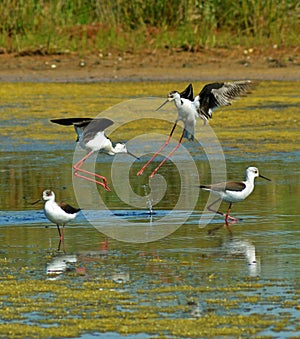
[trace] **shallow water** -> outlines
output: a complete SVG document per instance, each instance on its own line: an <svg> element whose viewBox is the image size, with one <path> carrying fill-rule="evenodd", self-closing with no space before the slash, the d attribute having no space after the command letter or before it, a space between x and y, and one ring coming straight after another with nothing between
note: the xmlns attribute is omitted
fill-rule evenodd
<svg viewBox="0 0 300 339"><path fill-rule="evenodd" d="M248 127L247 148L258 152L243 152L243 146L233 138L232 145L226 138L223 149L226 161L228 179L243 179L246 166L255 165L271 182L257 178L255 192L245 201L233 205L232 215L243 220L231 225L230 234L219 216L212 217L205 208L209 194L198 190L199 183L210 183L212 172L208 159L206 141L187 144L172 158L176 166L167 161L152 181L148 181L149 169L141 178L134 175L149 157L148 152L158 149L162 139L149 145L144 139L131 140L128 144L132 152L142 156L141 161L134 161L127 155L97 157L96 171L107 176L112 192L108 193L72 177L72 164L76 139L71 129L58 133L48 121L50 110L55 110L55 95L45 94L50 89L41 83L32 94L22 90L16 83L14 90L19 94L11 106L11 98L1 97L2 111L11 110L12 122L7 114L2 120L3 134L1 139L0 255L2 284L1 303L3 309L0 333L6 337L7 321L19 326L24 336L25 325L47 328L62 326L61 336L88 338L147 338L156 335L171 337L193 337L226 336L299 337L300 247L300 227L299 196L300 192L299 147L288 147L288 152L281 151L288 138L278 140L278 147L266 152L257 143L255 133ZM48 283L49 293L54 300L60 288L67 287L74 294L79 287L87 294L86 283L95 283L97 290L112 291L123 294L109 301L111 318L97 313L104 306L65 295L68 314L64 313L58 302L52 314L38 297L40 292L29 296L20 288L19 294L12 295L6 284L22 284L23 280L28 285ZM75 221L66 227L64 251L56 252L59 244L56 228L44 216L41 205L31 205L47 187L53 189L59 199L84 208ZM263 112L266 107L277 111L271 88L269 94L264 91ZM81 86L76 85L76 91L63 92L60 99L61 111L65 111L62 102L74 99ZM78 320L108 318L110 328L96 324L92 327ZM20 110L32 107L34 98L38 104L30 118L21 116ZM32 309L24 311L19 304L35 299L37 304ZM87 102L75 98L74 111L87 108ZM27 337L47 337L48 334L32 330ZM126 322L128 314L142 317L134 323ZM202 320L207 321L208 333L198 326ZM108 94L99 98L107 102L115 103ZM71 332L74 318L81 329ZM9 310L14 308L16 317L9 318ZM100 100L90 92L89 101ZM149 200L153 206L153 215L149 215ZM169 320L171 328L163 324L163 320ZM11 337L23 337L16 331ZM274 87L277 91L281 83L275 83ZM292 110L300 111L299 103ZM239 325L232 322L241 317ZM31 123L36 124L35 129L27 125ZM72 297L78 304L72 306ZM220 209L228 208L224 202ZM217 159L214 167L223 160ZM271 127L266 125L266 135ZM199 330L189 330L189 325ZM121 140L127 140L125 132ZM118 131L114 131L114 141Z"/></svg>

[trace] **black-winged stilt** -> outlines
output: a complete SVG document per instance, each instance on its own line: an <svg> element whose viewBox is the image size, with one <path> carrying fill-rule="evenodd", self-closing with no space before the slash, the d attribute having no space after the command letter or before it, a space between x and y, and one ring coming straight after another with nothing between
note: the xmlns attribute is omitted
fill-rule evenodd
<svg viewBox="0 0 300 339"><path fill-rule="evenodd" d="M75 208L66 203L62 202L55 202L55 195L53 191L48 189L43 191L42 198L32 203L32 205L45 200L44 209L44 213L48 220L52 222L57 225L57 228L60 240L58 248L59 250L61 242L64 242L64 226L68 223L76 218L77 214L80 210L79 208ZM62 226L62 231L60 230L60 226Z"/></svg>
<svg viewBox="0 0 300 339"><path fill-rule="evenodd" d="M57 124L68 126L73 125L77 134L77 140L82 148L87 150L88 152L83 158L73 165L74 171L74 175L81 178L98 184L105 188L105 190L110 191L110 189L107 185L107 181L106 177L97 174L83 169L81 167L87 158L88 158L94 153L100 151L109 155L114 155L118 153L126 153L138 159L140 159L128 151L125 144L118 143L114 146L109 138L105 135L104 130L114 123L112 120L105 118L98 118L94 119L88 118L64 118L60 119L51 119L50 121ZM84 174L92 176L102 180L104 182L82 175Z"/></svg>
<svg viewBox="0 0 300 339"><path fill-rule="evenodd" d="M168 102L174 101L178 114L177 118L166 142L162 146L141 169L136 175L142 175L145 169L153 160L170 142L173 133L177 125L178 121L183 121L184 125L183 131L178 143L154 170L150 176L150 178L154 176L159 169L174 152L179 148L183 138L187 138L189 140L194 140L194 131L196 123L196 118L199 117L204 120L205 123L212 118L212 113L217 107L230 105L232 101L245 94L248 93L253 86L253 82L249 80L240 81L217 83L213 83L205 85L199 94L193 99L193 88L191 83L183 92L174 91L170 92L167 99L157 110L161 108Z"/></svg>
<svg viewBox="0 0 300 339"><path fill-rule="evenodd" d="M219 198L208 206L208 210L212 211L225 217L225 222L227 225L228 219L235 221L239 220L229 215L233 203L240 202L244 200L253 192L255 184L254 183L256 177L260 177L265 179L271 182L271 180L259 174L259 170L255 167L248 167L246 171L245 181L233 181L225 182L209 185L203 185L199 186L204 190L209 191L219 196ZM227 212L223 213L219 211L213 210L211 207L221 200L229 202L229 206Z"/></svg>

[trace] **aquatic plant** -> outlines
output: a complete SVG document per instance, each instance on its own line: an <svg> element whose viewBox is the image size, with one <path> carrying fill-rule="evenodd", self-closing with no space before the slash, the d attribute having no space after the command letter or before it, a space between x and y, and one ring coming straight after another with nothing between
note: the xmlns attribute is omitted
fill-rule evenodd
<svg viewBox="0 0 300 339"><path fill-rule="evenodd" d="M171 89L184 87L184 84L171 83L118 83L118 92L116 96L112 96L115 85L107 83L97 84L44 84L32 83L25 86L21 84L7 84L0 89L1 98L5 98L5 108L2 112L2 135L8 137L15 136L11 142L24 143L31 140L57 141L74 140L74 130L49 124L49 118L62 118L66 112L72 112L73 116L83 117L88 116L94 117L106 109L130 98L133 92L136 97L161 96ZM234 102L234 106L225 107L220 111L216 112L210 123L214 129L222 145L232 147L245 152L284 152L298 150L300 124L297 86L292 83L286 82L277 83L273 82L262 82L248 98ZM137 120L127 125L121 126L111 136L113 140L117 133L118 140L126 140L143 133L147 133L150 129L158 133L168 133L172 125L167 121L159 120L159 114L157 119ZM125 115L135 113L117 110L114 114L115 120L122 122ZM196 138L202 138L205 131L199 119L197 123ZM170 113L164 113L164 118L174 121L176 117L175 111ZM194 88L201 88L204 83L195 83ZM180 137L180 128L174 132L176 137ZM12 119L19 124L8 123ZM99 87L101 87L101 97L99 97ZM290 95L283 96L282 91ZM21 140L17 137L22 135Z"/></svg>
<svg viewBox="0 0 300 339"><path fill-rule="evenodd" d="M119 290L120 284L99 278L81 282L68 279L51 281L27 278L26 280L2 279L0 296L1 310L0 335L4 337L19 338L76 337L85 332L107 332L112 331L126 335L136 333L146 333L158 335L168 334L174 336L195 338L211 336L249 336L254 335L267 328L272 328L276 331L281 331L289 327L294 321L287 312L277 316L270 314L254 314L236 315L233 309L242 303L249 304L258 304L274 303L275 299L269 300L261 294L256 297L246 296L250 289L254 291L265 288L264 284L240 283L238 287L231 285L224 287L216 285L210 287L206 286L195 288L189 285L181 286L160 287L138 292L143 299L136 303L137 297L132 296L129 291ZM190 312L188 304L182 305L172 302L180 291L188 294L197 292L203 295L208 306L200 317L181 316ZM288 306L284 296L276 299L276 304L282 304L283 308L289 306L295 307L295 303ZM208 298L209 294L217 296L220 291L226 291L227 298ZM272 286L280 285L280 281L275 281L266 284ZM151 300L159 298L160 302L156 301L156 306ZM226 314L220 310L227 310Z"/></svg>

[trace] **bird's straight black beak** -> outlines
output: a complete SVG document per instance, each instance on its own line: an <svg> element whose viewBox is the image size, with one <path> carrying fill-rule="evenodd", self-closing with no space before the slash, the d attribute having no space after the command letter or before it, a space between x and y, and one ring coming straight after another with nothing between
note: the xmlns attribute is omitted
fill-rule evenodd
<svg viewBox="0 0 300 339"><path fill-rule="evenodd" d="M137 159L138 160L140 160L140 158L136 156L132 153L128 151L127 150L127 154L128 154L133 157Z"/></svg>
<svg viewBox="0 0 300 339"><path fill-rule="evenodd" d="M155 111L157 111L162 108L165 104L169 102L168 98L164 103L159 106Z"/></svg>
<svg viewBox="0 0 300 339"><path fill-rule="evenodd" d="M262 175L259 174L259 178L260 177L266 180L271 181L271 179L267 178Z"/></svg>
<svg viewBox="0 0 300 339"><path fill-rule="evenodd" d="M40 202L42 202L42 199L39 199L31 203L31 205L34 205Z"/></svg>

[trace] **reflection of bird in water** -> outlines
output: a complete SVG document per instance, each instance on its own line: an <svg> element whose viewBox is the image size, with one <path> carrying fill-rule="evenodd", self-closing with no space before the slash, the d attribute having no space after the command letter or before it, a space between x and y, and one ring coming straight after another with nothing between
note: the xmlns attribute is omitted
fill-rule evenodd
<svg viewBox="0 0 300 339"><path fill-rule="evenodd" d="M225 222L227 225L229 219L233 221L239 220L229 215L233 203L242 201L248 197L252 193L254 189L254 181L256 177L260 177L269 181L271 180L261 175L256 167L248 167L246 171L246 177L245 181L233 181L220 183L209 185L201 185L200 188L213 193L221 197L215 201L208 206L208 210L219 214L225 217ZM230 203L227 212L223 213L219 211L213 210L211 207L215 204L221 200L223 200Z"/></svg>
<svg viewBox="0 0 300 339"><path fill-rule="evenodd" d="M45 202L44 209L45 216L52 222L57 225L57 229L59 234L60 240L58 250L60 249L61 242L64 242L64 227L67 223L76 218L77 214L80 210L79 208L75 208L66 203L62 202L58 203L55 200L55 195L53 191L48 189L43 192L42 198ZM33 203L34 204L41 201L40 199ZM62 226L62 231L60 230L60 226Z"/></svg>
<svg viewBox="0 0 300 339"><path fill-rule="evenodd" d="M207 84L195 98L193 96L193 87L191 83L183 92L173 91L169 93L167 99L157 110L163 107L167 103L173 101L177 109L178 116L166 142L162 146L141 169L136 175L142 175L145 169L162 150L169 144L174 131L179 120L184 123L184 129L178 143L155 169L150 176L150 178L154 176L159 169L174 152L179 148L183 138L190 140L194 140L194 132L196 124L196 118L199 117L204 120L205 123L212 118L212 112L219 107L231 105L232 101L243 95L247 94L253 86L253 82L246 80L221 83L215 83Z"/></svg>
<svg viewBox="0 0 300 339"><path fill-rule="evenodd" d="M256 257L256 250L254 244L249 241L245 239L241 239L236 237L234 237L223 243L223 247L229 255L233 256L237 256L241 255L244 256L247 262L249 276L253 276L252 277L260 275L260 262L259 258Z"/></svg>
<svg viewBox="0 0 300 339"><path fill-rule="evenodd" d="M77 134L77 140L82 148L89 152L73 166L74 170L74 175L83 179L93 182L102 186L105 190L110 191L110 189L107 185L107 181L106 177L97 174L83 169L81 168L84 162L94 153L100 151L109 155L114 155L118 153L126 153L138 159L137 157L128 151L125 144L118 143L114 146L109 138L105 135L104 130L115 123L111 120L106 118L99 118L95 119L87 118L64 118L60 119L52 119L51 122L62 125L73 125ZM103 182L87 176L88 175L102 180Z"/></svg>
<svg viewBox="0 0 300 339"><path fill-rule="evenodd" d="M46 271L48 276L49 275L54 276L54 278L66 271L70 270L77 261L76 255L60 255L55 257L47 264L47 266Z"/></svg>
<svg viewBox="0 0 300 339"><path fill-rule="evenodd" d="M200 301L194 300L188 300L187 303L187 305L189 309L190 318L199 318L204 316L204 303L201 304Z"/></svg>
<svg viewBox="0 0 300 339"><path fill-rule="evenodd" d="M127 272L120 270L116 270L112 272L111 273L111 278L114 282L119 283L126 283L130 281L130 276L129 272Z"/></svg>

